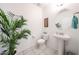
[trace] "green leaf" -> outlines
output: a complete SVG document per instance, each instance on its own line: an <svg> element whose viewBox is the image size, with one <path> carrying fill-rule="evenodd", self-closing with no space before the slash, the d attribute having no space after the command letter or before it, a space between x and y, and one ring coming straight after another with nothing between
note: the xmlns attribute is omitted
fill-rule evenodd
<svg viewBox="0 0 79 59"><path fill-rule="evenodd" d="M0 15L7 24L8 25L9 25L9 21L6 16L3 10L1 8L0 11Z"/></svg>
<svg viewBox="0 0 79 59"><path fill-rule="evenodd" d="M17 30L15 29L20 28L24 25L25 25L26 19L25 21L22 17L19 21L19 19L17 19L14 21L13 30Z"/></svg>
<svg viewBox="0 0 79 59"><path fill-rule="evenodd" d="M4 32L8 37L9 35L9 34L5 29L1 28L2 32Z"/></svg>
<svg viewBox="0 0 79 59"><path fill-rule="evenodd" d="M30 32L30 30L25 30L25 29L21 31L19 31L21 32L17 34L17 39L19 39L24 38L28 36L28 34L32 34Z"/></svg>

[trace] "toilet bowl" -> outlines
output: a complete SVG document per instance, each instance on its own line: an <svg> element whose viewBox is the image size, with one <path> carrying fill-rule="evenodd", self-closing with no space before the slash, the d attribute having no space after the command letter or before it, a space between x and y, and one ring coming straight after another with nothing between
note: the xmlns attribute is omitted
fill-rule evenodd
<svg viewBox="0 0 79 59"><path fill-rule="evenodd" d="M45 45L46 40L42 39L38 39L37 42L37 46L38 48L42 48L46 46Z"/></svg>

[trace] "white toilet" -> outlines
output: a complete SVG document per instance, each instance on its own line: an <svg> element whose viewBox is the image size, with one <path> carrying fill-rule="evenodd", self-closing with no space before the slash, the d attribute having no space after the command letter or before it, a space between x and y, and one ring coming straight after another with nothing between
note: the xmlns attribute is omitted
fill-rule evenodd
<svg viewBox="0 0 79 59"><path fill-rule="evenodd" d="M42 48L46 47L47 42L48 38L48 34L47 33L43 33L42 37L40 38L42 39L38 39L37 42L37 47Z"/></svg>
<svg viewBox="0 0 79 59"><path fill-rule="evenodd" d="M38 48L42 48L45 47L45 40L43 39L38 39L37 42L37 46Z"/></svg>

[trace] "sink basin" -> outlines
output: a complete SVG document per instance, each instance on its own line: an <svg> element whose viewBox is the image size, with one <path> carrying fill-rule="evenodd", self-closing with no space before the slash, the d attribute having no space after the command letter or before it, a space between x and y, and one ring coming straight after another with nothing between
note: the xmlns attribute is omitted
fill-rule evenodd
<svg viewBox="0 0 79 59"><path fill-rule="evenodd" d="M61 33L57 33L53 35L55 36L54 37L58 39L66 40L70 39L70 36L67 34Z"/></svg>

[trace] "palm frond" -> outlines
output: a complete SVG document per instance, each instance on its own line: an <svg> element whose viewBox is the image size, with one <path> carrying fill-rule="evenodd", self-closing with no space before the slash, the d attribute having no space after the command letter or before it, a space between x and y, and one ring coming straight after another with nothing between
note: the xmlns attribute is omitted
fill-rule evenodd
<svg viewBox="0 0 79 59"><path fill-rule="evenodd" d="M24 25L25 25L26 20L23 19L23 16L20 20L18 19L17 19L14 21L13 30L17 30L15 29L20 28Z"/></svg>
<svg viewBox="0 0 79 59"><path fill-rule="evenodd" d="M6 16L3 10L1 8L0 11L0 15L7 24L8 25L9 25L9 21Z"/></svg>
<svg viewBox="0 0 79 59"><path fill-rule="evenodd" d="M1 27L2 32L6 34L8 37L9 35L8 31L2 28Z"/></svg>
<svg viewBox="0 0 79 59"><path fill-rule="evenodd" d="M0 23L1 27L0 27L3 33L4 32L8 37L9 35L9 27L4 20L0 17Z"/></svg>
<svg viewBox="0 0 79 59"><path fill-rule="evenodd" d="M20 32L16 32L16 38L19 39L23 38L27 38L28 34L31 34L30 30L21 30Z"/></svg>

